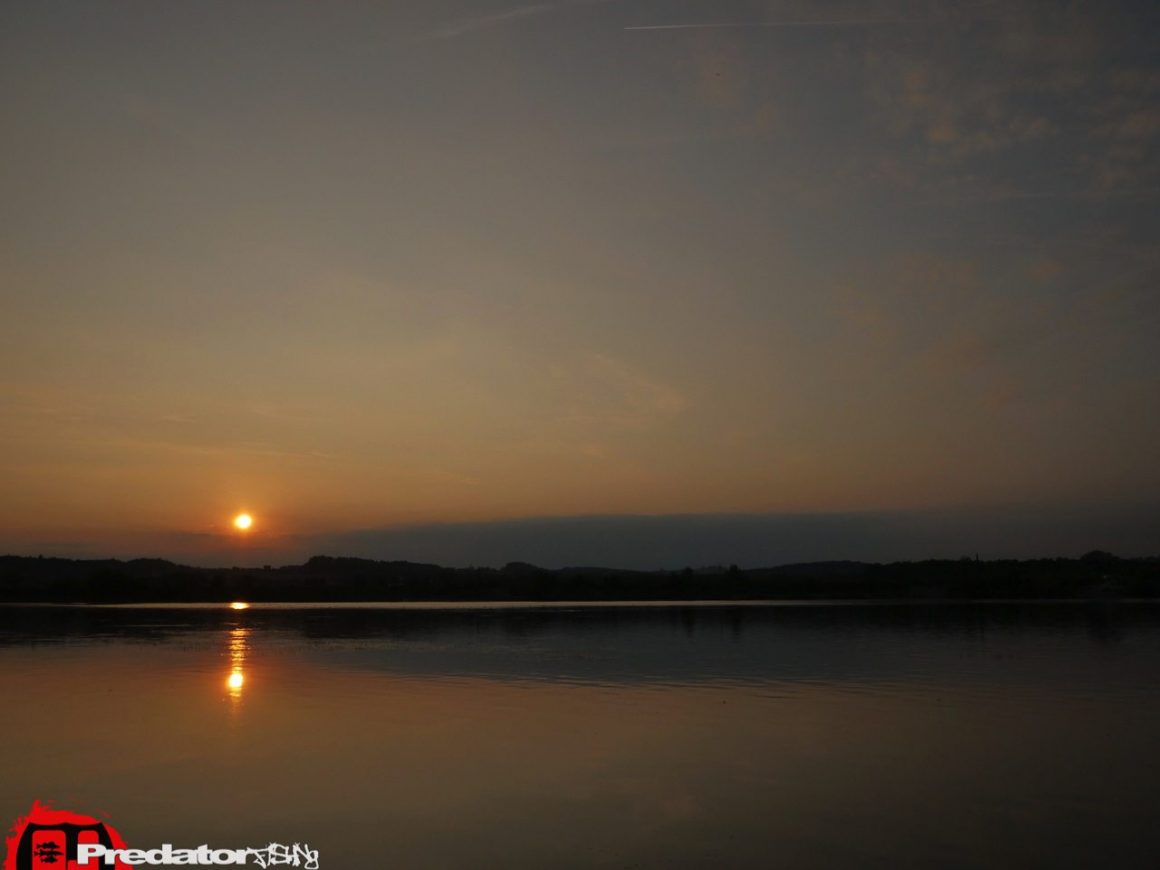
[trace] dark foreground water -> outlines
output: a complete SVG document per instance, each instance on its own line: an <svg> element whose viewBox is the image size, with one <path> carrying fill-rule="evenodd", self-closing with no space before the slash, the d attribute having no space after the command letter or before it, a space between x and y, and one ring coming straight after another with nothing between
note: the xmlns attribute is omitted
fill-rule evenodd
<svg viewBox="0 0 1160 870"><path fill-rule="evenodd" d="M1154 605L1008 604L967 605L839 605L493 608L109 608L0 608L0 822L4 827L36 799L107 818L133 846L240 847L303 841L319 851L321 868L753 867L757 868L1160 867L1160 608Z"/></svg>

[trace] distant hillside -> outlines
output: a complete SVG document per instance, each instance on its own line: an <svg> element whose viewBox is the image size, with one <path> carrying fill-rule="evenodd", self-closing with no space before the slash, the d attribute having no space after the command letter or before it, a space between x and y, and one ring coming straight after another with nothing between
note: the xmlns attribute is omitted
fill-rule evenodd
<svg viewBox="0 0 1160 870"><path fill-rule="evenodd" d="M1059 559L978 561L970 559L888 563L823 562L744 570L735 567L649 572L591 567L551 570L524 563L510 563L503 568L448 568L429 564L316 555L301 566L217 569L184 566L158 559L98 560L0 556L0 602L219 602L235 601L600 600L812 599L1160 598L1160 559L1122 559L1096 550L1080 559Z"/></svg>

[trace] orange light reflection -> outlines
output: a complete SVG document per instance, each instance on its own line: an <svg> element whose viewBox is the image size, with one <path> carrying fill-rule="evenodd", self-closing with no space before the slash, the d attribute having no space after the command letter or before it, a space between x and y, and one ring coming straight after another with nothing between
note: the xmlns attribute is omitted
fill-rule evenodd
<svg viewBox="0 0 1160 870"><path fill-rule="evenodd" d="M249 641L250 629L238 627L230 630L228 647L231 669L225 683L229 694L234 701L240 701L245 682L245 675L244 668L249 650Z"/></svg>

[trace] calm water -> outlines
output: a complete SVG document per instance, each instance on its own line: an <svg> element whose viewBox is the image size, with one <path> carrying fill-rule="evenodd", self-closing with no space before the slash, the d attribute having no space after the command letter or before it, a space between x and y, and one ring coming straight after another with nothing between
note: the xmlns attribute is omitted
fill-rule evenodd
<svg viewBox="0 0 1160 870"><path fill-rule="evenodd" d="M5 826L37 798L88 813L104 812L132 846L239 847L303 840L320 851L322 868L530 867L994 868L1160 867L1160 608L1150 605L998 604L945 606L859 605L670 607L435 608L0 608L0 822Z"/></svg>

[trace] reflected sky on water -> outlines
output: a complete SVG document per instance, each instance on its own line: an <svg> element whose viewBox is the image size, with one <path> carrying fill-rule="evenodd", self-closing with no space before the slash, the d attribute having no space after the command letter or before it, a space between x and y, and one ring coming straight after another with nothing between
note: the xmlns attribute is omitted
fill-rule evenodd
<svg viewBox="0 0 1160 870"><path fill-rule="evenodd" d="M1160 704L1153 687L1160 660L1160 609L1150 605L998 604L991 605L447 608L0 608L0 686L9 711L0 727L0 811L14 818L36 798L88 812L105 811L131 845L261 845L305 840L321 852L323 867L850 866L1029 867L1154 866L1160 847L1152 816L1160 800Z"/></svg>

